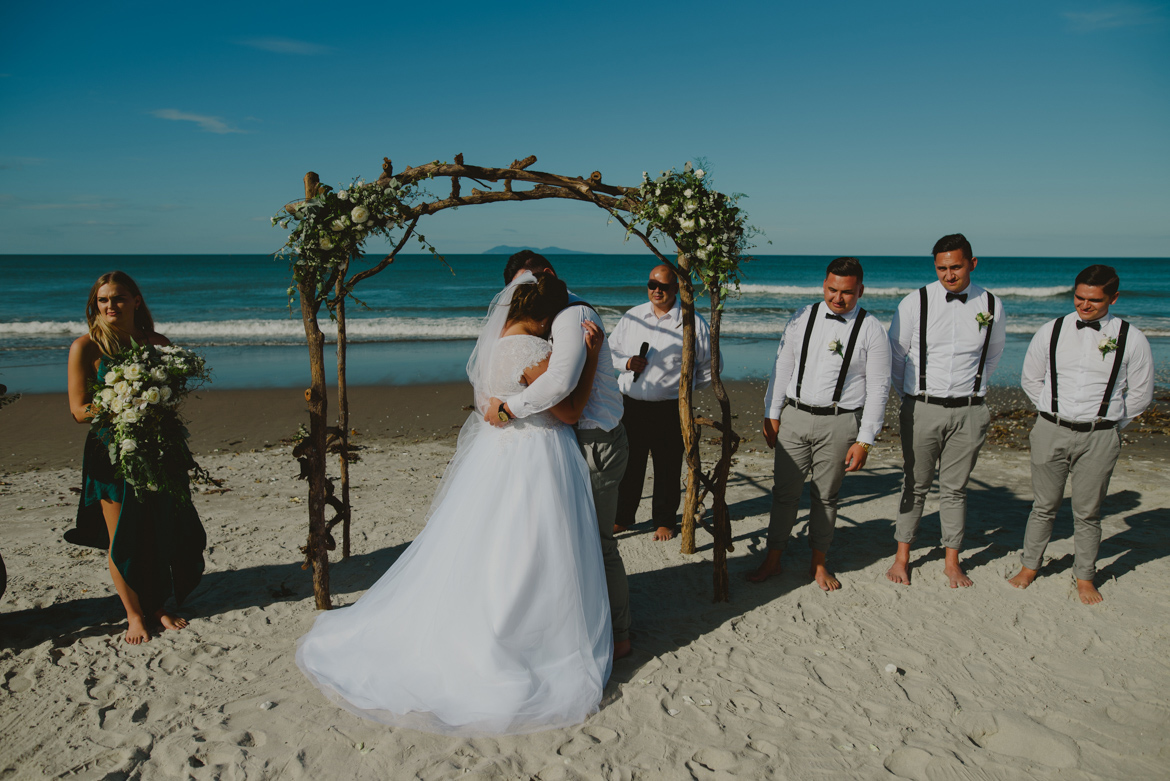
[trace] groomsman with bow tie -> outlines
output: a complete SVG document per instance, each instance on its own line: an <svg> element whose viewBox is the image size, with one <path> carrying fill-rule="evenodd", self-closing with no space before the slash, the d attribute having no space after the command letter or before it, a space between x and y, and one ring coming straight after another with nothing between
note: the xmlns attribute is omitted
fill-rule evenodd
<svg viewBox="0 0 1170 781"><path fill-rule="evenodd" d="M1001 300L969 280L978 263L967 240L961 233L944 236L932 248L938 280L903 298L895 312L889 332L892 359L891 384L902 396L900 427L904 465L904 484L895 531L898 551L886 577L896 583L910 585L910 552L937 466L939 479L941 540L945 550L944 572L952 588L972 586L959 561L966 520L966 487L989 428L990 415L985 403L988 379L998 363L1005 343L1005 315Z"/></svg>
<svg viewBox="0 0 1170 781"><path fill-rule="evenodd" d="M1153 398L1154 378L1151 348L1143 333L1108 312L1118 298L1119 278L1114 268L1104 265L1090 265L1075 278L1073 313L1044 324L1032 339L1023 364L1021 386L1040 412L1030 436L1034 504L1025 531L1021 571L1008 581L1017 588L1026 588L1036 578L1066 484L1071 477L1075 556L1073 570L1081 602L1094 605L1104 599L1094 586L1095 564L1101 537L1100 508L1121 448L1120 431L1147 408Z"/></svg>
<svg viewBox="0 0 1170 781"><path fill-rule="evenodd" d="M883 326L856 303L863 293L863 270L859 259L843 256L830 262L823 286L824 300L803 308L788 320L765 397L764 439L775 451L774 485L766 558L748 580L760 582L781 571L781 558L796 520L798 504L805 479L812 473L808 540L813 553L810 574L823 591L838 590L841 584L826 568L827 552L834 533L839 491L846 471L860 470L883 423L889 385L889 342Z"/></svg>

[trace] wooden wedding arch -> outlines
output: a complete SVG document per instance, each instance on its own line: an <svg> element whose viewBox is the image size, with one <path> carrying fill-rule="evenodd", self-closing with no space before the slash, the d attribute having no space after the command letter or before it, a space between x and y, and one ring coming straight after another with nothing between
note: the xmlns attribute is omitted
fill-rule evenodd
<svg viewBox="0 0 1170 781"><path fill-rule="evenodd" d="M601 173L574 177L532 170L534 155L501 168L466 165L461 154L451 163L433 162L394 173L390 158L384 158L381 175L373 185L387 211L367 218L392 242L392 249L378 262L351 274L353 262L362 258L361 239L336 248L328 237L311 243L302 229L311 220L330 220L340 239L353 223L341 212L322 215L320 211L354 189L333 193L313 171L304 176L304 200L289 203L272 222L283 227L298 223L284 251L291 256L295 290L304 324L311 372L311 386L305 392L310 422L307 436L295 450L308 486L309 535L304 549L306 569L311 567L317 608L330 609L329 550L335 549L331 529L342 524L342 558L349 557L351 508L349 494L349 413L346 378L346 302L356 285L389 267L412 237L435 252L417 230L420 218L448 209L489 203L557 198L586 202L605 210L659 259L677 270L683 323L683 354L679 396L680 418L687 462L687 486L682 514L681 551L695 553L695 525L702 522L705 496L712 497L712 533L714 540L714 600L730 600L726 555L732 549L729 513L725 498L732 458L741 440L732 428L730 403L721 379L718 357L722 308L729 286L735 284L751 230L735 206L735 198L707 189L702 179L705 173L687 164L682 172L673 171L653 181L644 175L641 188L604 184ZM694 415L692 391L695 357L695 284L709 293L713 389L720 406L719 421ZM319 320L323 304L337 325L338 407L337 426L329 426L323 335ZM703 471L699 447L701 425L718 431L719 457L708 473ZM711 253L696 226L721 229L719 263L711 262ZM675 241L676 255L673 263L650 240L655 229ZM340 497L326 474L329 452L340 455ZM420 185L440 179L449 179L449 193L443 198L421 190ZM671 221L659 217L673 208L666 198L674 197L678 217ZM461 186L464 178L481 185L465 194ZM491 189L487 183L503 183L502 189ZM333 517L326 518L326 507L334 509ZM306 215L310 205L318 216ZM371 186L358 181L353 188Z"/></svg>

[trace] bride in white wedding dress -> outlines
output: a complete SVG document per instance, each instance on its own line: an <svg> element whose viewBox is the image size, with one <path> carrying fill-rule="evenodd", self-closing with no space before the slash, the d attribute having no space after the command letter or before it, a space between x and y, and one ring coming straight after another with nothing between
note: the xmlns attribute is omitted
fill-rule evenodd
<svg viewBox="0 0 1170 781"><path fill-rule="evenodd" d="M305 675L331 700L357 715L395 726L457 735L516 734L576 724L597 710L611 667L613 645L607 591L588 470L570 426L585 405L592 384L602 337L596 329L584 335L590 355L577 390L554 410L497 428L484 424L481 412L473 412L460 433L457 449L433 502L426 527L393 565L354 605L323 613L298 644L296 662ZM564 284L552 276L521 276L495 298L468 367L479 407L489 398L512 396L544 372L552 348L544 338L553 315L568 303Z"/></svg>

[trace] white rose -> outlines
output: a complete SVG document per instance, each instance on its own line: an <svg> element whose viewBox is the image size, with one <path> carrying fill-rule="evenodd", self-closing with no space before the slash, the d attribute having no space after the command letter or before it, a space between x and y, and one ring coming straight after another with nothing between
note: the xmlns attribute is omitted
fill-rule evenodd
<svg viewBox="0 0 1170 781"><path fill-rule="evenodd" d="M711 252L705 248L697 251L696 256L703 260L707 260Z"/></svg>
<svg viewBox="0 0 1170 781"><path fill-rule="evenodd" d="M689 232L693 231L696 226L694 219L689 219L680 221L680 226L684 231Z"/></svg>
<svg viewBox="0 0 1170 781"><path fill-rule="evenodd" d="M170 387L164 386L159 389L161 402L165 402L169 401L173 394L173 393Z"/></svg>
<svg viewBox="0 0 1170 781"><path fill-rule="evenodd" d="M110 410L116 415L122 412L125 407L125 401L123 397L117 396L110 402Z"/></svg>
<svg viewBox="0 0 1170 781"><path fill-rule="evenodd" d="M108 407L116 397L114 390L110 388L104 388L99 395L103 403Z"/></svg>
<svg viewBox="0 0 1170 781"><path fill-rule="evenodd" d="M131 391L131 387L129 383L123 380L116 383L113 388L114 392L120 397L125 397L130 395Z"/></svg>
<svg viewBox="0 0 1170 781"><path fill-rule="evenodd" d="M670 213L670 208L666 205L662 205L658 208L658 212L660 216L665 217Z"/></svg>
<svg viewBox="0 0 1170 781"><path fill-rule="evenodd" d="M698 169L694 172L696 177L700 179L705 175L705 171L702 169Z"/></svg>
<svg viewBox="0 0 1170 781"><path fill-rule="evenodd" d="M689 188L685 190L684 190L683 194L685 198L689 198L693 195L693 191Z"/></svg>
<svg viewBox="0 0 1170 781"><path fill-rule="evenodd" d="M369 215L368 209L364 206L358 205L353 208L350 215L354 223L360 223L364 222L368 219Z"/></svg>
<svg viewBox="0 0 1170 781"><path fill-rule="evenodd" d="M156 366L151 370L150 374L153 379L159 382L165 382L168 376L164 367L160 366Z"/></svg>
<svg viewBox="0 0 1170 781"><path fill-rule="evenodd" d="M125 367L125 377L132 381L138 380L143 375L143 367L139 364L135 363Z"/></svg>
<svg viewBox="0 0 1170 781"><path fill-rule="evenodd" d="M333 244L331 240L327 237L323 237L319 243L320 248L327 251L333 248Z"/></svg>
<svg viewBox="0 0 1170 781"><path fill-rule="evenodd" d="M343 190L338 193L338 198L343 201L347 201L349 197L349 194L347 190Z"/></svg>
<svg viewBox="0 0 1170 781"><path fill-rule="evenodd" d="M138 411L132 408L123 411L119 417L120 422L130 424L138 422L140 415Z"/></svg>
<svg viewBox="0 0 1170 781"><path fill-rule="evenodd" d="M708 240L706 236L698 236L697 243L701 246L707 246Z"/></svg>
<svg viewBox="0 0 1170 781"><path fill-rule="evenodd" d="M159 388L155 387L150 387L143 393L141 398L148 404L156 404L161 400L161 396Z"/></svg>
<svg viewBox="0 0 1170 781"><path fill-rule="evenodd" d="M698 207L698 203L693 200L688 200L685 205L685 210L689 213L693 213Z"/></svg>
<svg viewBox="0 0 1170 781"><path fill-rule="evenodd" d="M105 384L111 386L115 385L120 378L120 370L115 369L108 372L105 376Z"/></svg>
<svg viewBox="0 0 1170 781"><path fill-rule="evenodd" d="M136 442L132 439L124 439L120 444L120 448L123 453L130 453L135 451L137 447Z"/></svg>
<svg viewBox="0 0 1170 781"><path fill-rule="evenodd" d="M345 223L339 219L334 221L331 225L331 229L335 232L339 232L345 229Z"/></svg>

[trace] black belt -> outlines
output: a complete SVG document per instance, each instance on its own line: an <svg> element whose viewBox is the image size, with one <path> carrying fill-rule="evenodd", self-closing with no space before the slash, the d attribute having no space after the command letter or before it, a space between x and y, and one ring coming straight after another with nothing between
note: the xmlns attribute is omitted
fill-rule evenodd
<svg viewBox="0 0 1170 781"><path fill-rule="evenodd" d="M1041 412L1039 416L1048 421L1077 432L1087 432L1097 430L1107 430L1115 428L1119 422L1112 420L1100 419L1095 421L1087 422L1073 422L1062 419L1050 413L1045 412Z"/></svg>
<svg viewBox="0 0 1170 781"><path fill-rule="evenodd" d="M984 405L986 399L982 396L958 397L940 397L932 396L918 395L911 398L930 404L941 406L947 408L953 408Z"/></svg>
<svg viewBox="0 0 1170 781"><path fill-rule="evenodd" d="M788 403L800 410L815 415L822 416L842 414L852 414L860 411L862 408L851 409L847 409L834 406L827 406L821 407L804 404L796 400L789 398Z"/></svg>

